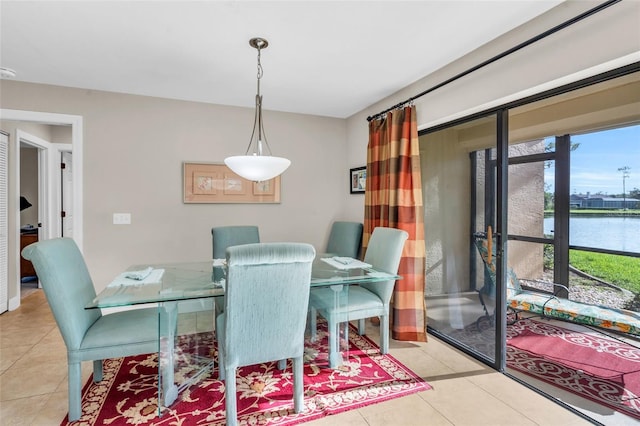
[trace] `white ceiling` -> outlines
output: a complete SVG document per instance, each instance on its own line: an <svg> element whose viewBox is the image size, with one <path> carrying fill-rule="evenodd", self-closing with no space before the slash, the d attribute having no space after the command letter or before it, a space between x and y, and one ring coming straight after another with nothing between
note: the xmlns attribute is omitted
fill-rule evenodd
<svg viewBox="0 0 640 426"><path fill-rule="evenodd" d="M14 80L237 106L253 107L256 93L257 51L248 45L249 38L258 36L268 39L269 47L261 52L264 74L261 85L265 109L345 118L361 110L559 4L562 0L378 1L76 1L12 1L0 0L0 66L14 69L18 74Z"/></svg>

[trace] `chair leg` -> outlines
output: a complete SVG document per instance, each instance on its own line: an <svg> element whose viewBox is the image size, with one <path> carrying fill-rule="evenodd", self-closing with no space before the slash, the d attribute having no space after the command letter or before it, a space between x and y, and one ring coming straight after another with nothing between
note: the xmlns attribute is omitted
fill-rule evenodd
<svg viewBox="0 0 640 426"><path fill-rule="evenodd" d="M286 369L287 359L280 359L282 360L278 360L278 364L277 366L280 371L284 371Z"/></svg>
<svg viewBox="0 0 640 426"><path fill-rule="evenodd" d="M380 351L383 355L388 353L389 339L389 318L388 314L387 314L380 317L381 320L380 325Z"/></svg>
<svg viewBox="0 0 640 426"><path fill-rule="evenodd" d="M311 342L315 342L317 338L317 312L316 308L312 307L311 306L309 310L310 312L309 324L310 330L310 338Z"/></svg>
<svg viewBox="0 0 640 426"><path fill-rule="evenodd" d="M304 408L304 395L303 372L303 357L297 357L293 359L293 365L294 387L294 409L296 413L302 412Z"/></svg>
<svg viewBox="0 0 640 426"><path fill-rule="evenodd" d="M79 419L82 413L81 402L81 363L68 363L68 391L69 413L68 412L69 421L75 421Z"/></svg>
<svg viewBox="0 0 640 426"><path fill-rule="evenodd" d="M103 377L103 361L101 360L94 360L93 363L93 381L96 383L102 381Z"/></svg>
<svg viewBox="0 0 640 426"><path fill-rule="evenodd" d="M365 319L361 319L359 320L358 321L358 332L361 336L366 334L366 328Z"/></svg>
<svg viewBox="0 0 640 426"><path fill-rule="evenodd" d="M219 374L218 376L219 380L224 381L225 379L225 368L224 351L221 342L223 338L223 326L222 315L216 317L216 335L218 359L218 364Z"/></svg>
<svg viewBox="0 0 640 426"><path fill-rule="evenodd" d="M236 367L226 367L225 371L227 378L225 382L225 392L226 414L226 426L237 426L237 412L236 389Z"/></svg>
<svg viewBox="0 0 640 426"><path fill-rule="evenodd" d="M225 381L225 367L223 351L219 344L218 355L219 380L224 381Z"/></svg>

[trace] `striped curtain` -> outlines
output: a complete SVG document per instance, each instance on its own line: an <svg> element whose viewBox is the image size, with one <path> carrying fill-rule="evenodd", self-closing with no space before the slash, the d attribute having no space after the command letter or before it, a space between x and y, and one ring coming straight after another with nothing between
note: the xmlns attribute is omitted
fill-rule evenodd
<svg viewBox="0 0 640 426"><path fill-rule="evenodd" d="M369 122L369 140L367 152L367 166L365 200L365 212L363 246L365 250L375 227L382 226L406 230L409 236L405 245L398 272L403 278L396 282L392 303L392 338L397 340L412 341L426 341L425 270L425 250L422 193L418 135L415 106L408 106L403 109L390 112L383 118Z"/></svg>

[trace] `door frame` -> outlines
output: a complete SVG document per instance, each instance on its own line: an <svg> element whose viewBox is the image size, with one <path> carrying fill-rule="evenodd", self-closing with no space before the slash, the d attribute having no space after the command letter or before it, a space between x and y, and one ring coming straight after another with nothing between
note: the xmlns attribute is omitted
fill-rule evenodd
<svg viewBox="0 0 640 426"><path fill-rule="evenodd" d="M4 120L31 122L49 125L66 125L71 126L72 141L71 145L74 168L73 191L73 203L74 231L73 238L82 252L83 246L83 166L82 162L83 156L83 116L53 113L6 109L0 109L0 118ZM10 143L10 149L14 152L10 157L10 161L14 166L10 173L9 180L14 183L9 187L10 196L13 200L14 209L9 211L9 218L13 217L13 222L19 224L19 197L20 191L19 160L20 138L16 135ZM14 278L18 290L9 299L9 310L17 309L20 305L20 272L19 263L20 257L18 253L20 238L18 225L13 232L13 237L9 242L9 261L16 265ZM49 167L47 179L50 185L59 180L59 168ZM57 237L51 233L53 226L48 226L49 231L40 233L42 239ZM52 162L55 155L49 155L48 164ZM54 196L55 191L51 191L50 196ZM63 148L59 149L52 150L58 152ZM52 215L51 210L47 214ZM64 143L58 145L63 147ZM49 205L56 205L54 202Z"/></svg>

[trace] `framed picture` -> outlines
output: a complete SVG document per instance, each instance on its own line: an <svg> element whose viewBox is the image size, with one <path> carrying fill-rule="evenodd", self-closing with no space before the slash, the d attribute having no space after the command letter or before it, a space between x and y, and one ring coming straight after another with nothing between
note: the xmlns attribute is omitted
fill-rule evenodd
<svg viewBox="0 0 640 426"><path fill-rule="evenodd" d="M280 176L261 182L253 182L245 179L232 172L224 163L205 163L183 162L183 203L280 203Z"/></svg>
<svg viewBox="0 0 640 426"><path fill-rule="evenodd" d="M350 194L359 193L364 193L366 186L366 166L362 166L364 167L359 167L350 169Z"/></svg>
<svg viewBox="0 0 640 426"><path fill-rule="evenodd" d="M253 195L274 195L274 179L267 181L253 182Z"/></svg>

